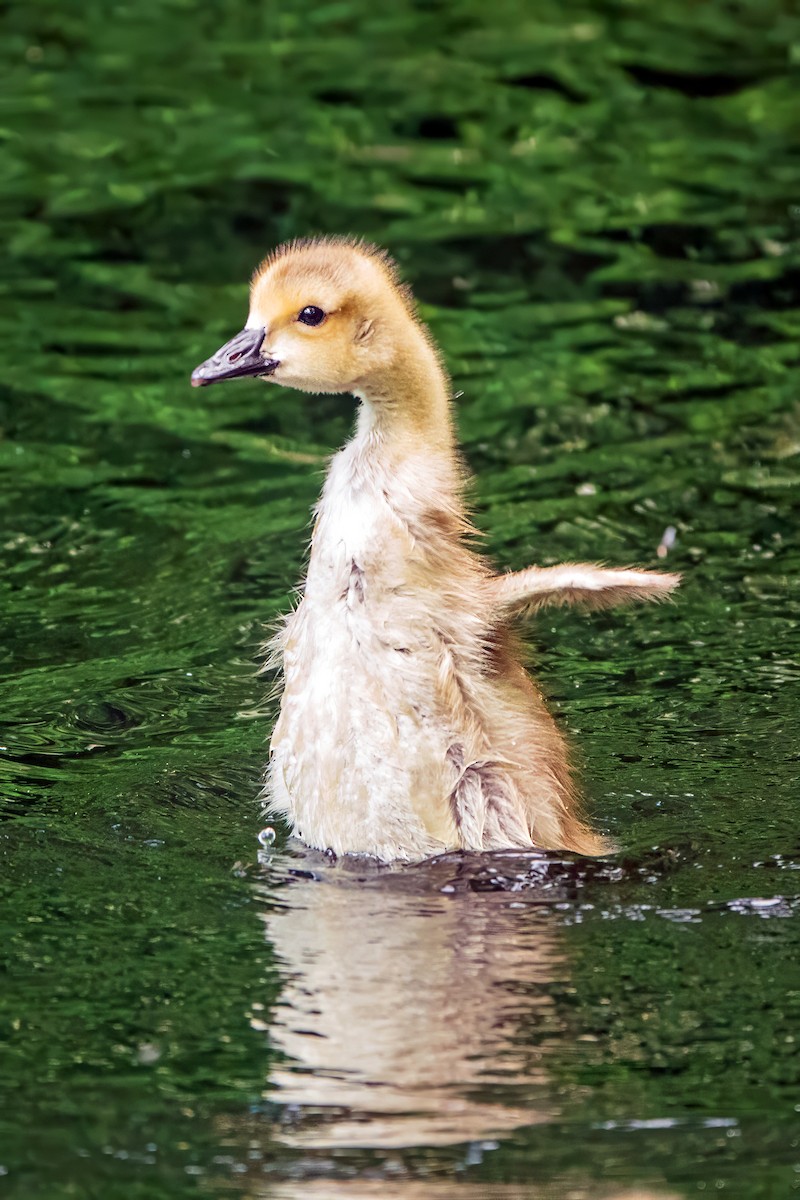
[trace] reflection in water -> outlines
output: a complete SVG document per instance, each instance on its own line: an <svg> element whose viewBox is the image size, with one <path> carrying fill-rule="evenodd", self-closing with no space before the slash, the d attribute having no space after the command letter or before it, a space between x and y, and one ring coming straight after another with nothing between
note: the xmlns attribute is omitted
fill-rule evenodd
<svg viewBox="0 0 800 1200"><path fill-rule="evenodd" d="M272 1022L272 1039L291 1061L273 1076L278 1101L291 1118L284 1136L293 1145L383 1147L462 1143L552 1118L553 1110L540 1111L546 1049L520 1040L519 1027L523 1020L552 1031L554 1016L547 985L567 972L551 923L545 926L522 896L474 890L468 862L453 856L422 868L354 875L352 867L331 866L313 871L316 878L294 879L280 897L284 904L265 913L268 934L288 980Z"/></svg>
<svg viewBox="0 0 800 1200"><path fill-rule="evenodd" d="M537 1188L535 1184L506 1184L486 1181L470 1182L431 1181L426 1179L417 1181L409 1180L391 1184L387 1190L386 1180L304 1181L300 1183L295 1181L271 1187L268 1193L270 1200L332 1200L386 1200L389 1196L403 1200L453 1200L464 1196L473 1200L682 1200L675 1192L632 1189L619 1191L599 1190L591 1185L569 1185L567 1189L556 1191L550 1184ZM251 1192L252 1200L257 1200L259 1192ZM266 1197L266 1192L259 1194Z"/></svg>
<svg viewBox="0 0 800 1200"><path fill-rule="evenodd" d="M457 1193L499 1199L656 1200L656 1193L591 1185L578 1164L568 1183L497 1184L462 1176L514 1131L560 1117L547 1067L552 1047L566 1034L552 992L569 986L568 966L550 906L572 891L568 864L525 855L447 856L416 868L382 869L339 862L308 852L269 868L267 886L258 885L267 906L263 920L286 979L281 1002L272 1015L270 1038L287 1061L273 1073L269 1097L281 1115L272 1134L280 1148L266 1179L254 1170L247 1195L281 1200L401 1197L405 1200L443 1200ZM677 1200L660 1191L657 1200Z"/></svg>

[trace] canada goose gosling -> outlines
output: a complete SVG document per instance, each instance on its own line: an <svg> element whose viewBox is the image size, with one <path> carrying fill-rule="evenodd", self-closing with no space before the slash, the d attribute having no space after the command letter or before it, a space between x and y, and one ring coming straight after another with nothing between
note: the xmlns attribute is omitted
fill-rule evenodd
<svg viewBox="0 0 800 1200"><path fill-rule="evenodd" d="M302 598L272 642L273 661L283 669L281 712L272 736L266 791L268 810L285 817L298 837L318 848L413 862L444 851L533 847L595 855L611 849L610 843L587 827L579 812L564 739L521 663L512 628L515 617L548 604L583 603L590 608L665 597L679 582L678 575L570 564L497 576L475 549L463 499L465 479L454 440L450 385L442 361L390 259L376 247L345 239L325 238L284 244L264 261L252 279L250 311L245 328L191 375L195 386L248 375L312 393L351 393L360 401L354 437L333 457L319 502Z"/></svg>

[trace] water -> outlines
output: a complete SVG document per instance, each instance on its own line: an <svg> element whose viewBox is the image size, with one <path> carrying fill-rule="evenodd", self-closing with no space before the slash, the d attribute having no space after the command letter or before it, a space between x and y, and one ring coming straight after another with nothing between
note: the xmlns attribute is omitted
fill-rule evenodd
<svg viewBox="0 0 800 1200"><path fill-rule="evenodd" d="M554 5L372 6L179 2L11 6L2 43L6 262L0 348L0 508L2 923L0 1186L12 1198L310 1197L677 1198L718 1192L752 1199L791 1195L798 1180L798 641L798 334L800 330L800 164L796 154L798 19L791 4ZM445 860L401 872L331 862L285 843L260 846L256 792L274 707L254 669L265 628L291 601L326 455L347 436L351 402L270 391L255 382L192 392L188 371L243 324L248 273L278 239L315 230L371 235L395 252L452 367L478 520L499 566L582 558L653 564L667 528L676 530L665 561L687 577L677 604L640 612L545 615L529 633L530 657L576 747L593 813L625 848L605 865L511 857Z"/></svg>

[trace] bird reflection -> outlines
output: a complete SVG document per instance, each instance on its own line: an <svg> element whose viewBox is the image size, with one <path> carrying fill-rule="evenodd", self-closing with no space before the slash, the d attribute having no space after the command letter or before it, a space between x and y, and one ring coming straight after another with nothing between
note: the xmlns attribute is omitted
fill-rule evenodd
<svg viewBox="0 0 800 1200"><path fill-rule="evenodd" d="M272 1075L268 1097L279 1118L271 1130L273 1165L266 1176L247 1170L248 1197L282 1200L384 1200L389 1179L391 1194L403 1200L445 1200L456 1193L500 1200L559 1200L679 1200L664 1193L583 1186L580 1173L564 1187L476 1182L462 1176L515 1130L559 1118L548 1062L557 1046L562 1050L566 1032L553 992L569 987L569 967L551 905L574 894L575 873L570 864L530 854L450 855L413 867L380 869L344 859L334 863L309 850L298 856L280 855L257 886L264 905L263 918L284 982L281 999L271 1015L270 1039L283 1060ZM413 1163L419 1152L435 1158L421 1174ZM264 1028L263 1015L252 1015L255 1027Z"/></svg>
<svg viewBox="0 0 800 1200"><path fill-rule="evenodd" d="M548 986L568 971L551 922L546 927L521 897L492 890L492 877L479 879L469 873L469 861L447 857L419 868L354 874L351 866L315 870L313 878L295 878L280 895L282 903L263 914L268 934L286 978L282 999L273 1016L272 1041L290 1060L272 1077L278 1102L298 1121L286 1123L287 1141L318 1146L370 1146L429 1145L487 1138L519 1126L550 1119L553 1111L539 1108L547 1048L519 1039L522 1020L552 1031L555 1016ZM506 873L515 865L528 879L532 862L542 871L542 860L497 856Z"/></svg>
<svg viewBox="0 0 800 1200"><path fill-rule="evenodd" d="M551 1184L537 1188L535 1184L510 1184L482 1181L433 1181L429 1179L393 1181L388 1192L386 1180L333 1180L293 1181L271 1187L268 1193L250 1192L249 1196L256 1200L268 1195L271 1200L386 1200L389 1195L395 1200L507 1200L684 1200L677 1193L671 1192L635 1189L616 1190L598 1189L590 1185L568 1185L562 1190L554 1189Z"/></svg>

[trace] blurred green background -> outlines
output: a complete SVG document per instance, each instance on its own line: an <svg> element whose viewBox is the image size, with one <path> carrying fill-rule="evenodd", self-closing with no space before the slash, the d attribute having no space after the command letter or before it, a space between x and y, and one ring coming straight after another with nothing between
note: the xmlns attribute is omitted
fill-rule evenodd
<svg viewBox="0 0 800 1200"><path fill-rule="evenodd" d="M634 1185L656 1174L673 1193L784 1197L797 1187L798 1021L798 552L800 261L800 13L790 0L551 3L317 3L195 0L6 4L2 40L3 300L0 322L0 518L2 915L0 1190L15 1198L268 1195L271 1178L306 1179L329 1168L272 1148L268 1015L282 981L257 915L271 903L256 858L257 790L273 709L254 670L264 626L291 602L326 456L348 435L352 401L275 392L254 381L192 393L188 372L244 323L249 272L278 240L318 232L355 232L388 246L414 288L453 373L464 450L476 475L475 506L489 551L504 568L579 558L652 565L665 527L678 531L668 564L686 572L676 606L591 618L557 612L530 632L530 650L550 697L576 742L593 811L625 846L613 870L587 877L546 917L568 950L570 978L542 985L562 1019L549 1047L554 1119L485 1153L341 1148L330 1156L333 1178L450 1179L483 1195L608 1195L607 1181ZM250 1113L248 1136L222 1132ZM582 1183L570 1175L580 1145Z"/></svg>

